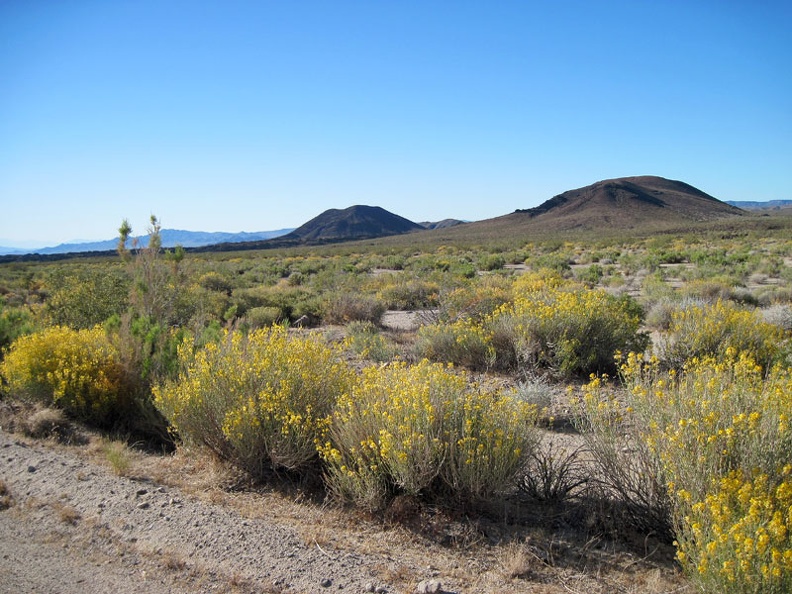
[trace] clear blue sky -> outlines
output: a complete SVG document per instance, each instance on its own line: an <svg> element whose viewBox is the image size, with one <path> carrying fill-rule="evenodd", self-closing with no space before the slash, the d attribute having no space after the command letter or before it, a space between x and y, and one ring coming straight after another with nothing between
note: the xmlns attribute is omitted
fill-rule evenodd
<svg viewBox="0 0 792 594"><path fill-rule="evenodd" d="M142 233L152 212L168 227L204 231L255 231L297 226L326 209L361 204L377 205L416 221L458 218L477 221L535 205L561 192L611 177L650 174L683 180L723 200L792 200L792 2L662 0L608 2L338 1L1 0L0 5L0 244L32 239L49 245L68 240L113 238L123 217Z"/></svg>

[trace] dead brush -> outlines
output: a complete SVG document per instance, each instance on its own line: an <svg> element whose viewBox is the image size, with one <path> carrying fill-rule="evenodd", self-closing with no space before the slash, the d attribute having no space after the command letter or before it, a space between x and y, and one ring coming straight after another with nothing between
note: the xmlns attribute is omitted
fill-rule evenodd
<svg viewBox="0 0 792 594"><path fill-rule="evenodd" d="M61 522L69 525L76 526L82 518L82 516L78 510L72 506L63 504L58 502L52 504L52 508L56 511Z"/></svg>
<svg viewBox="0 0 792 594"><path fill-rule="evenodd" d="M590 481L590 477L581 459L582 447L571 450L556 448L550 443L531 451L525 473L518 485L519 490L529 498L535 501L559 505L566 502L580 493L586 488Z"/></svg>
<svg viewBox="0 0 792 594"><path fill-rule="evenodd" d="M173 551L167 551L162 554L161 561L163 567L172 571L183 571L187 566L186 560L179 554Z"/></svg>
<svg viewBox="0 0 792 594"><path fill-rule="evenodd" d="M66 417L62 410L54 408L36 408L28 415L20 419L18 423L19 429L24 435L36 439L53 439L63 444L77 444L84 443L84 439L78 433L72 424Z"/></svg>
<svg viewBox="0 0 792 594"><path fill-rule="evenodd" d="M527 544L515 543L511 543L503 548L501 559L501 565L504 576L507 580L529 578L535 571L537 564L542 565L541 561L533 552L529 550Z"/></svg>
<svg viewBox="0 0 792 594"><path fill-rule="evenodd" d="M0 511L6 510L13 506L14 502L9 489L7 485L4 480L0 479Z"/></svg>

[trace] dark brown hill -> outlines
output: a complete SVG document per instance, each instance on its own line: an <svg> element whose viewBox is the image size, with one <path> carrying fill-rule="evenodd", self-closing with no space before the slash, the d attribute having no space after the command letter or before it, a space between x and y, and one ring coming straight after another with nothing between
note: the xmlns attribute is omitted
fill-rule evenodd
<svg viewBox="0 0 792 594"><path fill-rule="evenodd" d="M400 216L394 214L380 207L357 205L342 210L336 209L329 209L280 239L288 241L293 239L303 243L330 242L375 238L406 233L424 229L420 225Z"/></svg>
<svg viewBox="0 0 792 594"><path fill-rule="evenodd" d="M537 207L518 212L558 229L593 228L604 226L633 229L645 226L653 226L660 222L665 224L712 220L744 214L742 210L727 204L686 183L653 176L639 176L606 180L581 188L568 191L554 197Z"/></svg>

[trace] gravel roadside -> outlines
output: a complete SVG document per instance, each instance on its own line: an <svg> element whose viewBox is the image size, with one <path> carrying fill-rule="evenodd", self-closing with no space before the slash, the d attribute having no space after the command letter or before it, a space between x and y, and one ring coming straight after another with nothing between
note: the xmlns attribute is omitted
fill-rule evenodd
<svg viewBox="0 0 792 594"><path fill-rule="evenodd" d="M114 475L107 468L90 463L67 449L50 447L45 443L23 441L0 430L0 478L11 498L11 506L0 514L0 593L80 593L88 591L125 593L258 592L317 592L328 591L359 592L398 592L397 588L378 582L375 569L384 559L347 551L325 550L318 545L306 544L292 528L267 520L247 519L232 509L183 496L177 489Z"/></svg>

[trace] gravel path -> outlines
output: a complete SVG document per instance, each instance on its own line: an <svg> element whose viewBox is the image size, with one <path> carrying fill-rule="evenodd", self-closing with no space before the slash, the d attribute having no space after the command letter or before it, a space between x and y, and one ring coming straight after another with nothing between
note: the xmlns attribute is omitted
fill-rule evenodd
<svg viewBox="0 0 792 594"><path fill-rule="evenodd" d="M374 568L384 560L375 556L319 548L319 544L306 544L293 529L267 520L245 519L235 510L182 496L176 489L116 476L107 469L88 462L62 448L52 448L37 442L26 443L0 430L0 478L12 500L9 508L0 512L0 593L53 593L114 592L118 594L204 592L365 592L369 591L396 592L396 588L378 582Z"/></svg>

